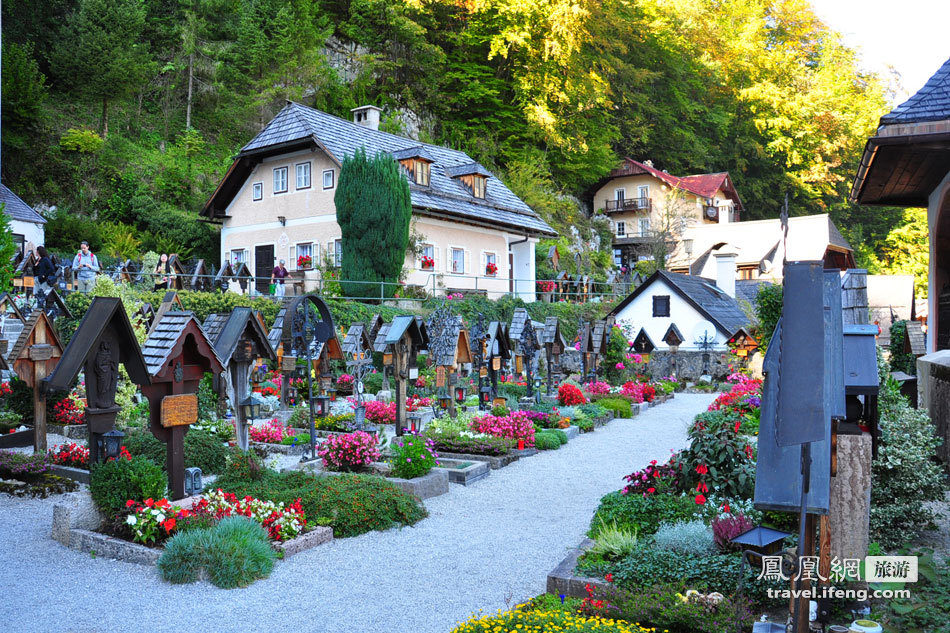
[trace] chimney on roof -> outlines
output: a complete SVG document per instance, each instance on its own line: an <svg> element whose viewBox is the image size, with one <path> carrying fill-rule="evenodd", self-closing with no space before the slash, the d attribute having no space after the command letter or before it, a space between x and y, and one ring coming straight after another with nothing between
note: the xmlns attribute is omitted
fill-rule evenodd
<svg viewBox="0 0 950 633"><path fill-rule="evenodd" d="M736 295L736 277L737 265L736 267L737 253L728 249L721 252L715 253L716 263L716 285L725 293L734 299Z"/></svg>
<svg viewBox="0 0 950 633"><path fill-rule="evenodd" d="M651 159L647 159L643 161L643 164L647 166L652 168L654 165L652 160Z"/></svg>
<svg viewBox="0 0 950 633"><path fill-rule="evenodd" d="M353 122L364 127L375 130L379 130L380 117L381 109L372 105L366 105L351 109L353 116Z"/></svg>

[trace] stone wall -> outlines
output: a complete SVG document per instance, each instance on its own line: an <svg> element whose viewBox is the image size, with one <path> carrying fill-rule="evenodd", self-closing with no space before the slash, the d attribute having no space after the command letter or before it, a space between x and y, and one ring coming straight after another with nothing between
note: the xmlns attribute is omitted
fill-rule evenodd
<svg viewBox="0 0 950 633"><path fill-rule="evenodd" d="M950 463L950 350L944 350L920 357L917 362L918 388L918 406L927 410L936 429L936 433L944 442L937 449L938 457L945 463Z"/></svg>
<svg viewBox="0 0 950 633"><path fill-rule="evenodd" d="M729 354L724 351L713 351L709 352L708 364L704 362L703 357L704 353L699 351L679 351L675 353L665 350L656 350L650 356L650 360L647 366L649 372L654 378L658 378L675 374L680 380L697 381L703 374L704 365L708 365L709 372L715 382L723 380L729 373Z"/></svg>

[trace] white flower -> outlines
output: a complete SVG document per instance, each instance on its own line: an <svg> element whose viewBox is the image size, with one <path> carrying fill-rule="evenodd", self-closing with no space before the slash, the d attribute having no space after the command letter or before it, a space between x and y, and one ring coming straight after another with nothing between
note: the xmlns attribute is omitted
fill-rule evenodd
<svg viewBox="0 0 950 633"><path fill-rule="evenodd" d="M126 523L129 525L135 525L137 521L136 517L133 515L129 515L127 518Z"/></svg>
<svg viewBox="0 0 950 633"><path fill-rule="evenodd" d="M166 519L165 515L161 513L159 513L156 517L157 521L160 523L164 522Z"/></svg>

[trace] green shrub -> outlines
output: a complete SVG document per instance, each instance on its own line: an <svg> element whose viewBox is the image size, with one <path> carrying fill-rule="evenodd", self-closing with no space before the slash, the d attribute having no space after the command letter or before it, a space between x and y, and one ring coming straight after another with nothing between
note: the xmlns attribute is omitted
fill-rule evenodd
<svg viewBox="0 0 950 633"><path fill-rule="evenodd" d="M381 372L369 373L363 378L364 392L367 393L375 394L382 390L382 385L383 375Z"/></svg>
<svg viewBox="0 0 950 633"><path fill-rule="evenodd" d="M703 555L714 551L715 547L712 529L700 520L676 523L665 523L661 525L653 537L655 546L660 549L687 554Z"/></svg>
<svg viewBox="0 0 950 633"><path fill-rule="evenodd" d="M510 414L508 407L503 405L495 405L491 410L491 415L498 417L506 417Z"/></svg>
<svg viewBox="0 0 950 633"><path fill-rule="evenodd" d="M689 430L690 446L672 457L672 462L679 472L677 483L680 491L695 496L698 483L702 479L708 488L707 494L714 494L730 498L751 498L754 490L755 468L755 455L753 443L743 436L735 433L734 427L723 426L713 429L695 423ZM698 465L705 465L708 469L708 473L702 477L695 471Z"/></svg>
<svg viewBox="0 0 950 633"><path fill-rule="evenodd" d="M623 495L619 490L604 496L592 520L588 536L595 540L602 526L615 524L620 528L634 531L642 537L656 532L661 523L672 523L693 519L696 505L692 497L664 494L644 496L635 494Z"/></svg>
<svg viewBox="0 0 950 633"><path fill-rule="evenodd" d="M568 444L568 437L566 433L562 430L558 429L554 429L549 431L547 431L556 435L561 445Z"/></svg>
<svg viewBox="0 0 950 633"><path fill-rule="evenodd" d="M228 449L222 442L217 433L213 431L193 428L185 435L184 444L185 467L199 467L205 474L222 472L225 466L228 454ZM146 457L165 469L167 450L165 444L156 438L149 431L129 432L123 440L123 442L130 454Z"/></svg>
<svg viewBox="0 0 950 633"><path fill-rule="evenodd" d="M628 418L632 417L631 403L627 398L604 398L596 401L596 405L614 412L616 418Z"/></svg>
<svg viewBox="0 0 950 633"><path fill-rule="evenodd" d="M636 530L621 528L614 523L607 525L602 523L594 544L588 551L590 555L608 560L618 560L630 554L637 547L638 539Z"/></svg>
<svg viewBox="0 0 950 633"><path fill-rule="evenodd" d="M535 434L535 447L539 450L556 450L560 448L561 443L557 435L549 431L543 431Z"/></svg>
<svg viewBox="0 0 950 633"><path fill-rule="evenodd" d="M306 444L310 443L310 433L297 433L292 436L286 436L281 440L281 444L293 446Z"/></svg>
<svg viewBox="0 0 950 633"><path fill-rule="evenodd" d="M609 409L602 406L598 403L589 403L582 405L576 407L579 412L592 419L600 418L604 416L608 413Z"/></svg>
<svg viewBox="0 0 950 633"><path fill-rule="evenodd" d="M585 417L574 420L574 424L578 427L579 431L586 433L594 430L595 426L594 422L590 418Z"/></svg>
<svg viewBox="0 0 950 633"><path fill-rule="evenodd" d="M266 471L259 456L252 451L243 451L235 447L228 456L224 472L221 478L239 481L256 481L262 479Z"/></svg>
<svg viewBox="0 0 950 633"><path fill-rule="evenodd" d="M390 460L392 467L392 475L399 478L408 479L420 477L429 473L436 463L436 455L433 449L434 443L425 436L406 435L399 438L394 438L390 444L393 454Z"/></svg>
<svg viewBox="0 0 950 633"><path fill-rule="evenodd" d="M886 395L881 398L880 430L881 436L877 458L872 465L870 525L871 538L890 549L909 543L923 530L933 525L935 512L924 504L942 498L945 484L941 469L936 460L936 448L942 441L934 434L934 427L925 411L911 408L903 396L887 395L886 390L882 390Z"/></svg>
<svg viewBox="0 0 950 633"><path fill-rule="evenodd" d="M196 582L205 572L213 585L226 589L248 586L257 579L267 577L273 569L276 553L269 543L266 531L257 523L243 516L226 517L211 528L189 530L177 534L168 541L157 565L164 580L177 584Z"/></svg>
<svg viewBox="0 0 950 633"><path fill-rule="evenodd" d="M90 492L95 503L106 516L113 517L125 509L127 500L143 501L149 498L158 499L164 497L167 485L166 475L159 466L147 458L139 456L130 460L120 459L92 465L90 475Z"/></svg>
<svg viewBox="0 0 950 633"><path fill-rule="evenodd" d="M290 504L299 497L307 517L328 517L327 524L333 527L335 536L342 538L358 535L373 530L385 530L395 526L412 525L426 516L426 511L417 499L379 476L349 474L315 477L307 473L295 471L278 474L269 470L260 470L256 479L225 474L216 480L215 485L240 497L247 495L260 499Z"/></svg>

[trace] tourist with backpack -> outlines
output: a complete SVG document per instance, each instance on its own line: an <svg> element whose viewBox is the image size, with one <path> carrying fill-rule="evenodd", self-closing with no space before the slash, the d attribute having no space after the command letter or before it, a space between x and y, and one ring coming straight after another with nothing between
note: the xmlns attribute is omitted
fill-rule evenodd
<svg viewBox="0 0 950 633"><path fill-rule="evenodd" d="M72 268L75 273L78 290L84 293L90 292L94 286L96 277L100 270L99 262L95 254L90 251L88 241L82 241L80 250L76 255L72 263Z"/></svg>

